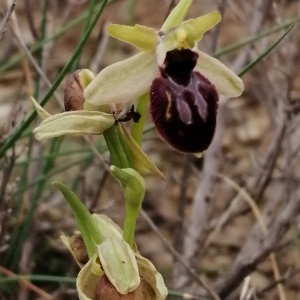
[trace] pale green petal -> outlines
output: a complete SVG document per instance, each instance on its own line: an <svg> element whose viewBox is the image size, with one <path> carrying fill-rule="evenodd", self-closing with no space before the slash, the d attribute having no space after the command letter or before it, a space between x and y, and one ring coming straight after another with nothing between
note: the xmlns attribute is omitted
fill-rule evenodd
<svg viewBox="0 0 300 300"><path fill-rule="evenodd" d="M215 11L195 19L191 19L184 22L178 27L183 28L187 28L185 29L189 30L189 26L193 31L192 35L193 33L194 41L195 41L199 42L202 38L204 33L210 29L217 24L221 20L221 16L219 12Z"/></svg>
<svg viewBox="0 0 300 300"><path fill-rule="evenodd" d="M92 263L93 259L90 259L88 263L82 268L77 277L76 283L76 287L78 292L79 299L82 300L92 300L94 297L94 292L97 284L101 278L101 276L98 276L92 273L91 268L92 270Z"/></svg>
<svg viewBox="0 0 300 300"><path fill-rule="evenodd" d="M167 32L172 28L179 25L184 19L189 8L193 1L194 0L181 0L169 15L168 17L161 28L161 29L163 32Z"/></svg>
<svg viewBox="0 0 300 300"><path fill-rule="evenodd" d="M64 135L99 135L109 128L115 124L115 120L113 116L109 114L101 112L79 111L70 111L54 115L48 118L41 122L40 126L34 129L33 132L37 139L50 138L56 137Z"/></svg>
<svg viewBox="0 0 300 300"><path fill-rule="evenodd" d="M42 120L44 120L52 116L51 115L51 114L46 111L33 97L30 97L31 102L33 103L34 107L36 110L39 116Z"/></svg>
<svg viewBox="0 0 300 300"><path fill-rule="evenodd" d="M150 51L148 52L142 52L126 60L113 64L102 70L88 86L84 91L86 101L95 106L106 104L118 103L122 103L136 100L140 96L149 91L152 82L158 72L156 61L155 51Z"/></svg>
<svg viewBox="0 0 300 300"><path fill-rule="evenodd" d="M122 240L122 236L123 234L121 228L109 218L107 216L98 214L92 214L93 217L97 226L98 226L99 230L105 239L109 238L113 238L117 239Z"/></svg>
<svg viewBox="0 0 300 300"><path fill-rule="evenodd" d="M108 239L101 243L98 247L99 258L106 275L110 282L114 285L118 292L122 294L126 294L136 289L140 282L140 278L137 263L135 258L134 253L128 244L123 240L122 241L115 239Z"/></svg>
<svg viewBox="0 0 300 300"><path fill-rule="evenodd" d="M114 24L110 24L107 29L109 35L120 40L127 42L132 44L138 48L143 51L155 50L156 46L158 42L158 37L157 33L155 29L144 26L138 25L133 26L129 26Z"/></svg>
<svg viewBox="0 0 300 300"><path fill-rule="evenodd" d="M165 180L165 178L163 174L149 158L146 154L136 142L123 125L119 123L120 126L124 137L132 155L134 167L136 171L137 171L142 175L150 174L159 176L161 179Z"/></svg>
<svg viewBox="0 0 300 300"><path fill-rule="evenodd" d="M168 295L168 291L165 285L162 275L157 271L155 267L150 261L138 254L135 254L138 266L140 276L142 276L151 286L154 289L156 296L155 300L164 300L167 296Z"/></svg>
<svg viewBox="0 0 300 300"><path fill-rule="evenodd" d="M203 52L198 50L199 57L197 63L195 70L197 70L210 81L214 84L216 88L218 93L226 97L237 97L241 95L244 89L244 85L242 80L222 63L218 60L208 55Z"/></svg>

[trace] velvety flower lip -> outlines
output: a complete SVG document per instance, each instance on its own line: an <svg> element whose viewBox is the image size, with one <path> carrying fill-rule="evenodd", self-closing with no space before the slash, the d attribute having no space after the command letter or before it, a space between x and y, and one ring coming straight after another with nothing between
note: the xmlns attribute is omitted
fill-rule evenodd
<svg viewBox="0 0 300 300"><path fill-rule="evenodd" d="M199 50L197 44L202 38L205 32L218 23L221 19L220 13L216 11L194 19L183 21L185 15L192 2L191 0L181 0L167 19L158 33L155 29L139 25L131 26L112 24L108 26L108 33L113 37L132 44L141 50L141 52L132 57L125 60L109 66L100 72L84 91L85 97L88 102L95 106L118 102L122 103L135 100L140 96L148 92L153 81L159 75L159 67L164 66L166 53L175 49L191 49L199 54L195 68L196 71L203 75L215 86L218 93L227 97L235 97L240 96L244 88L242 80L218 60L210 56Z"/></svg>
<svg viewBox="0 0 300 300"><path fill-rule="evenodd" d="M160 68L161 76L155 79L151 85L150 94L150 110L153 121L162 138L172 146L177 151L188 153L198 153L207 149L211 142L215 131L216 121L216 115L218 104L218 94L213 84L206 78L197 71L194 71L198 54L189 49L177 50L177 49L167 53L165 68Z"/></svg>

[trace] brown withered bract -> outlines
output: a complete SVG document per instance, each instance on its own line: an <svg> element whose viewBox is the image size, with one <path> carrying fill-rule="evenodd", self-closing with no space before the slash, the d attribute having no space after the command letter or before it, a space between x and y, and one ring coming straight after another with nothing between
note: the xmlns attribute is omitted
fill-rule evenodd
<svg viewBox="0 0 300 300"><path fill-rule="evenodd" d="M139 286L133 291L126 294L120 294L116 289L110 282L107 277L103 275L96 286L94 295L93 300L152 300L156 298L155 293L151 286L150 285L146 280L141 277L141 280Z"/></svg>
<svg viewBox="0 0 300 300"><path fill-rule="evenodd" d="M85 264L87 263L89 259L86 247L84 243L82 235L79 233L75 233L71 238L71 247L76 257L76 258L80 263Z"/></svg>
<svg viewBox="0 0 300 300"><path fill-rule="evenodd" d="M197 71L193 71L198 59L198 54L189 49L184 49L178 50L177 49L167 52L164 67L160 69L160 76L153 81L150 92L150 110L153 121L160 135L175 149L181 152L194 153L202 152L207 149L211 142L215 131L218 102L218 95L215 86L207 79Z"/></svg>
<svg viewBox="0 0 300 300"><path fill-rule="evenodd" d="M64 103L65 111L70 111L83 110L84 108L84 100L85 102L84 92L79 76L81 69L78 69L67 78L64 91Z"/></svg>

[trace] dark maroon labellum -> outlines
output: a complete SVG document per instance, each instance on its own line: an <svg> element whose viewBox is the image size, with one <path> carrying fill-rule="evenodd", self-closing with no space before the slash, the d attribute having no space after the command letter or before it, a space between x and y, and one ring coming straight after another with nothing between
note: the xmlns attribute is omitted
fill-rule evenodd
<svg viewBox="0 0 300 300"><path fill-rule="evenodd" d="M216 123L216 117L218 105L218 94L213 84L197 71L193 71L197 62L198 54L189 49L183 49L179 50L175 49L167 53L164 68L160 68L160 76L153 81L150 92L150 109L153 121L157 129L161 135L172 147L181 152L192 153L198 153L207 149L211 142L215 131Z"/></svg>

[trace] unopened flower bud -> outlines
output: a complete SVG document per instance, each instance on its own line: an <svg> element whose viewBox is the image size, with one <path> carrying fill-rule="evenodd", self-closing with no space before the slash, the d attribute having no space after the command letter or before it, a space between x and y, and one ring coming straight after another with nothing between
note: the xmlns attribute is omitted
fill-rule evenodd
<svg viewBox="0 0 300 300"><path fill-rule="evenodd" d="M83 265L87 263L89 259L86 247L84 243L82 235L79 233L75 233L71 238L71 247L77 260Z"/></svg>
<svg viewBox="0 0 300 300"><path fill-rule="evenodd" d="M84 94L84 90L87 86L93 79L94 75L90 70L86 69L81 69L77 70L72 74L68 77L65 85L64 96L64 101L65 111L83 110L84 108L85 97Z"/></svg>
<svg viewBox="0 0 300 300"><path fill-rule="evenodd" d="M152 300L156 298L155 292L150 285L145 279L141 278L140 284L139 285L135 290L124 295L125 294L120 294L108 279L105 275L103 276L102 276L95 288L95 291L93 299L96 300Z"/></svg>

